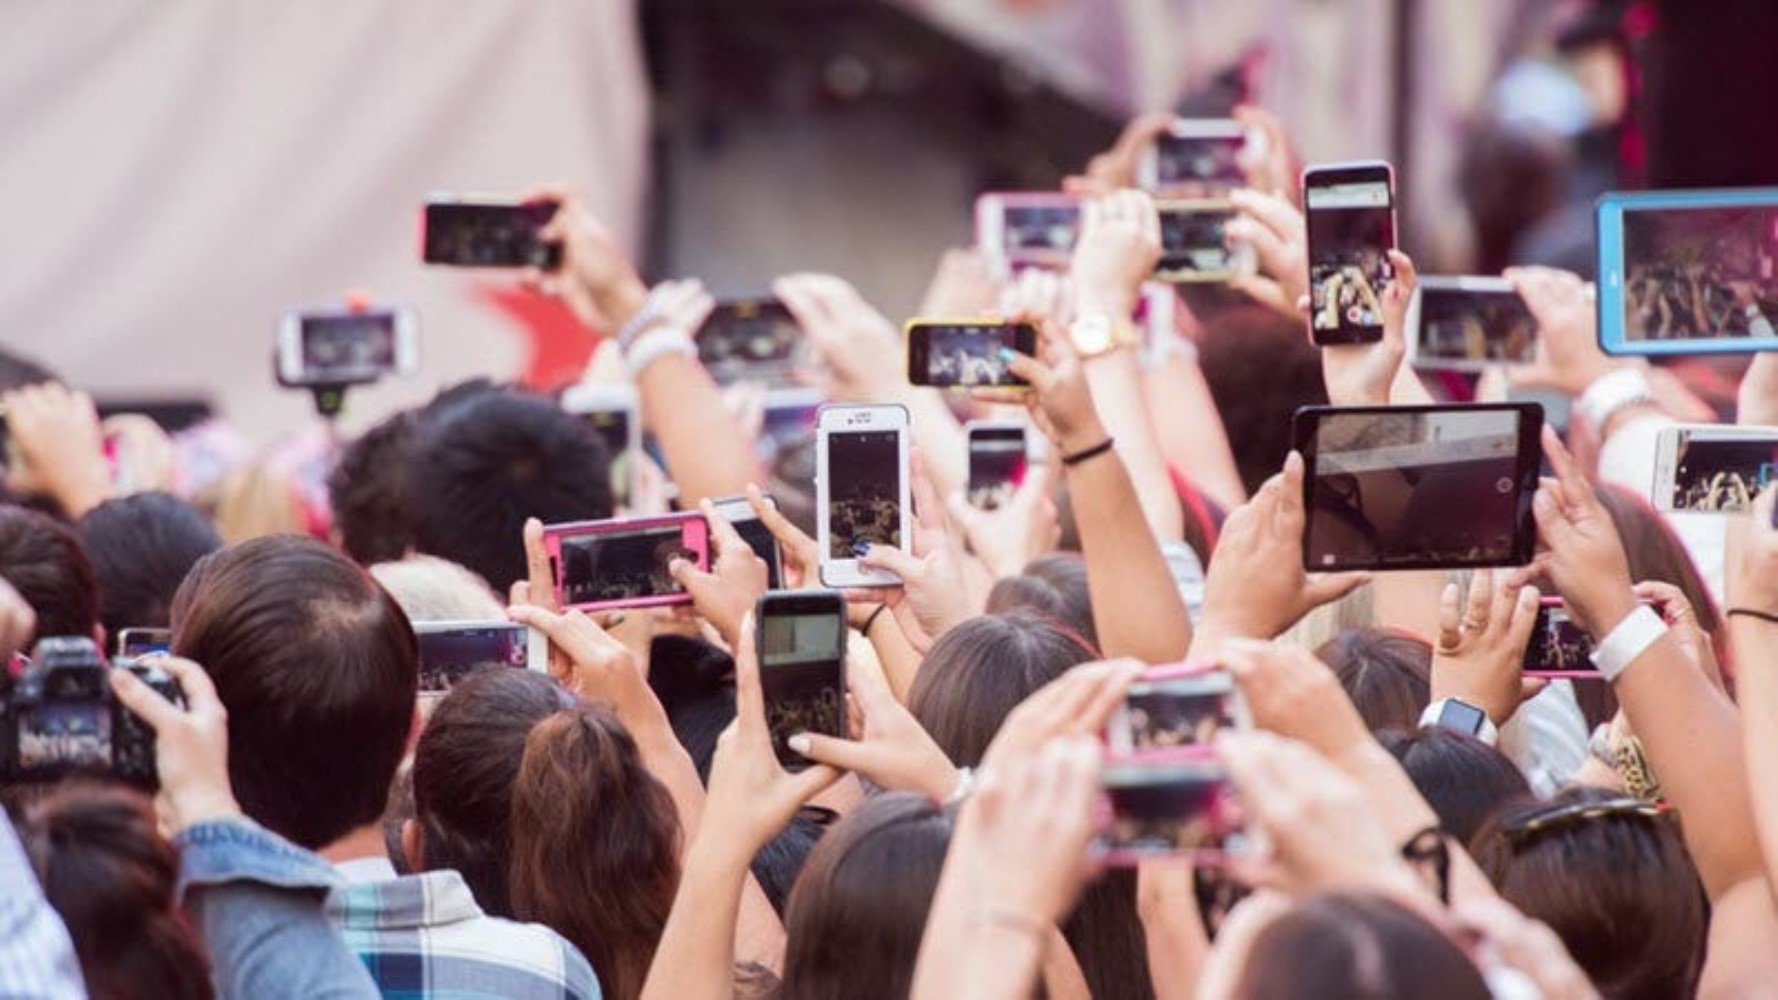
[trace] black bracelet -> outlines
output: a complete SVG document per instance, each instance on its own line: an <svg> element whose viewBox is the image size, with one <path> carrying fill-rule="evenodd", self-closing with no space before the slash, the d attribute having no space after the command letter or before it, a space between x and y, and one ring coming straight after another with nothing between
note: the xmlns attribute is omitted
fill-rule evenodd
<svg viewBox="0 0 1778 1000"><path fill-rule="evenodd" d="M1745 608L1731 608L1726 613L1726 617L1745 616L1778 625L1778 614Z"/></svg>
<svg viewBox="0 0 1778 1000"><path fill-rule="evenodd" d="M1111 451L1115 443L1115 439L1108 436L1105 440L1098 444L1076 452L1072 454L1062 456L1060 460L1062 465L1071 467Z"/></svg>
<svg viewBox="0 0 1778 1000"><path fill-rule="evenodd" d="M860 634L864 636L868 639L870 631L879 616L883 613L888 610L888 605L885 603L879 605L865 620L860 630Z"/></svg>

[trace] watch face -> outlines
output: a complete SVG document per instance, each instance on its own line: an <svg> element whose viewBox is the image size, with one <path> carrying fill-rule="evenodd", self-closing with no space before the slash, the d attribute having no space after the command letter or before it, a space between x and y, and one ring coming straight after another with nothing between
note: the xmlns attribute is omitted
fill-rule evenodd
<svg viewBox="0 0 1778 1000"><path fill-rule="evenodd" d="M1105 316L1083 318L1074 324L1070 331L1072 341L1077 352L1087 355L1102 353L1112 347L1113 331L1112 323Z"/></svg>

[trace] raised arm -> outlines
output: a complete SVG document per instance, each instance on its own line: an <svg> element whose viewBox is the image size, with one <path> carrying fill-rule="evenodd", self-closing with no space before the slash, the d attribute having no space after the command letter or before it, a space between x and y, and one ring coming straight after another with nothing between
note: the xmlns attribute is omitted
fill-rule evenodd
<svg viewBox="0 0 1778 1000"><path fill-rule="evenodd" d="M1758 500L1746 522L1738 527L1739 552L1731 562L1729 630L1738 670L1737 689L1743 720L1744 761L1749 773L1762 773L1778 758L1778 620L1778 563L1778 527L1773 526L1773 508L1778 499L1778 490L1768 488ZM1766 780L1751 784L1752 801L1768 883L1778 886L1778 782Z"/></svg>

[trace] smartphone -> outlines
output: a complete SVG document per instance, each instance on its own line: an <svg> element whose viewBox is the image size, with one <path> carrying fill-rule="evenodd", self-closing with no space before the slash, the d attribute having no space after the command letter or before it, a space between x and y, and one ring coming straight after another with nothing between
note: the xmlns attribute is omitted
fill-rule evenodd
<svg viewBox="0 0 1778 1000"><path fill-rule="evenodd" d="M1750 510L1755 499L1778 479L1778 428L1707 425L1686 425L1664 428L1657 439L1654 482L1652 500L1658 510L1706 513L1738 513Z"/></svg>
<svg viewBox="0 0 1778 1000"><path fill-rule="evenodd" d="M1314 166L1306 171L1303 178L1307 225L1312 339L1319 346L1378 342L1383 335L1382 296L1394 276L1387 254L1397 244L1392 167L1380 161Z"/></svg>
<svg viewBox="0 0 1778 1000"><path fill-rule="evenodd" d="M975 204L977 244L989 261L1003 274L1026 267L1066 269L1079 234L1081 219L1081 204L1078 196L1056 192L990 192L978 197Z"/></svg>
<svg viewBox="0 0 1778 1000"><path fill-rule="evenodd" d="M1231 202L1214 200L1157 201L1162 245L1162 252L1154 273L1156 278L1171 282L1225 282L1239 275L1254 273L1257 258L1251 245L1228 240L1225 233L1227 224L1239 214Z"/></svg>
<svg viewBox="0 0 1778 1000"><path fill-rule="evenodd" d="M1407 315L1407 337L1412 365L1425 370L1479 371L1494 365L1522 365L1534 362L1538 327L1527 305L1506 279L1474 276L1452 277L1422 276Z"/></svg>
<svg viewBox="0 0 1778 1000"><path fill-rule="evenodd" d="M1214 754L1175 751L1170 753L1108 758L1101 768L1103 828L1095 844L1095 852L1105 864L1130 867L1153 855L1188 853L1221 854L1240 846L1240 813L1226 768Z"/></svg>
<svg viewBox="0 0 1778 1000"><path fill-rule="evenodd" d="M968 445L968 478L965 497L971 505L983 510L994 510L1004 505L1023 482L1028 470L1028 444L1026 427L1020 423L972 421L965 428Z"/></svg>
<svg viewBox="0 0 1778 1000"><path fill-rule="evenodd" d="M1143 150L1137 166L1137 183L1143 189L1157 194L1199 197L1220 195L1245 184L1241 160L1249 144L1263 142L1263 136L1232 119L1180 119Z"/></svg>
<svg viewBox="0 0 1778 1000"><path fill-rule="evenodd" d="M1735 190L1608 193L1597 202L1596 218L1599 259L1598 309L1600 346L1610 354L1646 355L1762 352L1778 349L1778 188Z"/></svg>
<svg viewBox="0 0 1778 1000"><path fill-rule="evenodd" d="M694 512L661 516L545 525L544 542L555 576L559 606L589 610L691 603L691 597L671 577L668 567L674 558L685 558L704 571L710 567L709 526L700 513Z"/></svg>
<svg viewBox="0 0 1778 1000"><path fill-rule="evenodd" d="M908 322L905 330L908 347L908 379L913 385L939 387L1022 387L1028 383L1012 373L1000 353L1005 348L1030 356L1036 355L1037 329L1029 323L1005 323L994 320L973 320L951 321L916 319Z"/></svg>
<svg viewBox="0 0 1778 1000"><path fill-rule="evenodd" d="M718 385L728 385L742 380L759 382L770 388L788 387L796 384L795 371L804 362L807 351L801 329L786 307L774 297L719 301L695 337L700 361Z"/></svg>
<svg viewBox="0 0 1778 1000"><path fill-rule="evenodd" d="M1398 407L1307 407L1294 414L1294 441L1307 466L1303 487L1307 523L1304 538L1304 567L1310 571L1444 569L1526 565L1534 554L1536 532L1531 510L1542 460L1542 408L1534 404L1472 404Z"/></svg>
<svg viewBox="0 0 1778 1000"><path fill-rule="evenodd" d="M561 395L561 405L565 412L581 417L601 438L610 460L610 479L614 500L619 506L628 507L634 498L635 483L642 447L638 395L633 385L582 383L568 387Z"/></svg>
<svg viewBox="0 0 1778 1000"><path fill-rule="evenodd" d="M909 492L908 458L909 454L908 413L901 405L823 405L817 416L816 513L820 579L825 586L836 588L897 586L901 581L891 572L864 566L858 559L872 544L901 548L911 545L911 502Z"/></svg>
<svg viewBox="0 0 1778 1000"><path fill-rule="evenodd" d="M416 621L411 623L418 642L420 665L419 690L422 694L447 694L455 684L471 674L494 667L518 668L548 673L548 639L543 633L516 622L500 620L471 621Z"/></svg>
<svg viewBox="0 0 1778 1000"><path fill-rule="evenodd" d="M286 386L335 386L369 384L391 375L412 375L418 368L418 344L414 312L395 306L362 310L338 308L286 312L279 326L276 344L276 372L279 383Z"/></svg>
<svg viewBox="0 0 1778 1000"><path fill-rule="evenodd" d="M132 627L119 630L116 659L134 659L153 654L166 654L171 652L171 630L162 628L140 628Z"/></svg>
<svg viewBox="0 0 1778 1000"><path fill-rule="evenodd" d="M812 762L789 748L787 739L799 733L846 737L845 666L847 639L845 599L839 593L830 591L770 591L759 598L755 613L756 642L760 677L768 726L777 760L787 771L805 770Z"/></svg>
<svg viewBox="0 0 1778 1000"><path fill-rule="evenodd" d="M1536 623L1522 661L1524 675L1551 678L1599 678L1600 674L1590 659L1594 646L1593 638L1571 618L1562 598L1545 598L1541 600Z"/></svg>
<svg viewBox="0 0 1778 1000"><path fill-rule="evenodd" d="M1251 717L1232 676L1226 670L1201 665L1182 664L1149 669L1131 685L1122 704L1115 709L1106 729L1106 746L1115 753L1125 754L1192 747L1209 750L1220 732L1250 728Z"/></svg>
<svg viewBox="0 0 1778 1000"><path fill-rule="evenodd" d="M781 550L776 537L759 517L745 495L714 500L713 505L717 514L725 518L748 545L767 565L767 589L776 590L783 587ZM768 494L762 498L775 510L778 506L776 500Z"/></svg>
<svg viewBox="0 0 1778 1000"><path fill-rule="evenodd" d="M423 263L448 266L482 268L512 268L533 267L551 271L561 266L562 250L560 244L542 241L539 233L555 216L560 204L553 200L521 201L491 197L439 195L428 198L424 206L422 228L422 255Z"/></svg>

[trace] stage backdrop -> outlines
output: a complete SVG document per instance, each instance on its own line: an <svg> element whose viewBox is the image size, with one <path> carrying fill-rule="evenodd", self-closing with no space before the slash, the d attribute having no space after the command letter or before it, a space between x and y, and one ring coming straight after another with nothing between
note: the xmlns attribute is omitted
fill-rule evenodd
<svg viewBox="0 0 1778 1000"><path fill-rule="evenodd" d="M639 233L646 152L647 91L632 5L626 0L534 0L488 3L380 0L0 0L0 344L38 357L78 384L108 395L208 393L253 437L264 441L304 420L310 404L270 382L270 350L276 318L288 307L336 302L351 289L418 309L424 369L418 380L354 393L348 424L358 425L398 402L422 398L441 383L478 373L553 377L585 344L566 342L549 314L504 294L511 282L491 273L424 268L418 263L417 218L422 197L430 191L517 192L546 179L575 185L622 234Z"/></svg>

